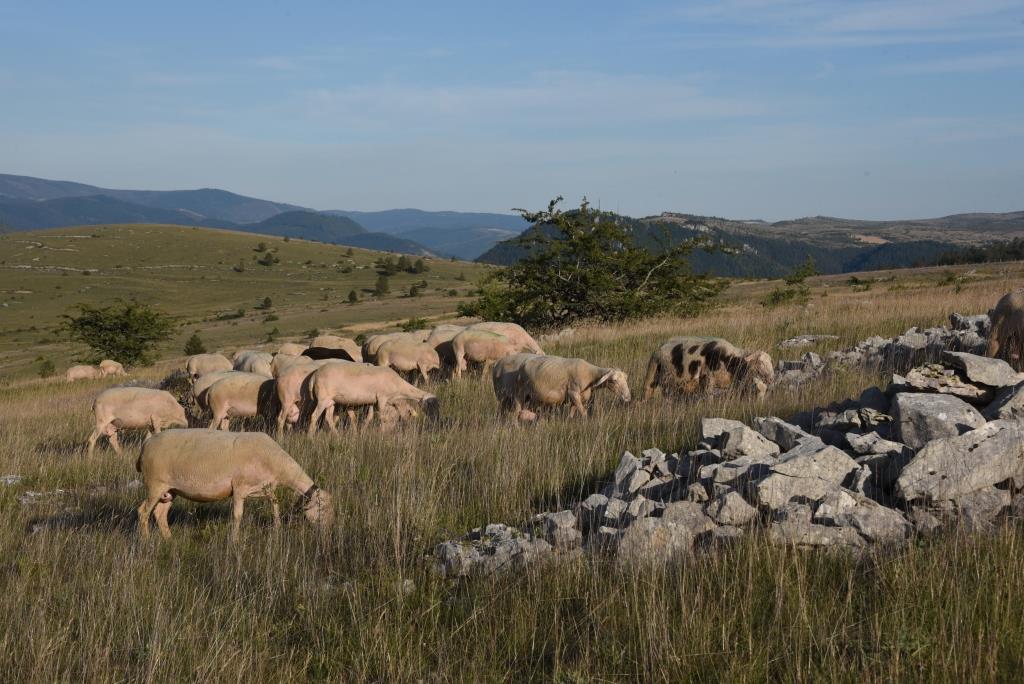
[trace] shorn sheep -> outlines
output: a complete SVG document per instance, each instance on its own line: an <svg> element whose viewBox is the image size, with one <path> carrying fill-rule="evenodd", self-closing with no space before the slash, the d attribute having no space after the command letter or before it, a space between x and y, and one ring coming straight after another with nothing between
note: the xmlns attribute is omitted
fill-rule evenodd
<svg viewBox="0 0 1024 684"><path fill-rule="evenodd" d="M268 498L272 505L275 528L280 526L280 510L275 491L278 486L285 486L300 495L298 507L309 521L325 528L333 522L334 512L330 495L318 487L298 463L268 435L254 432L236 433L198 429L186 430L168 430L148 440L143 448L136 465L144 483L146 498L138 509L139 529L143 538L149 537L149 517L154 516L163 538L172 536L166 518L176 495L198 502L210 502L233 498L231 540L237 541L245 499L252 497Z"/></svg>

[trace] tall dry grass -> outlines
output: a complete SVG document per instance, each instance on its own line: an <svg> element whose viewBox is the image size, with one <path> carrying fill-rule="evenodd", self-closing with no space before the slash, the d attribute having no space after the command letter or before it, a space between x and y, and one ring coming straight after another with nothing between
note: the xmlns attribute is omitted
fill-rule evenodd
<svg viewBox="0 0 1024 684"><path fill-rule="evenodd" d="M25 480L0 492L0 671L18 681L216 681L607 680L994 680L1011 678L1024 661L1024 560L1016 527L978 538L949 537L859 559L771 548L755 537L728 552L664 566L624 570L607 558L577 558L536 565L521 573L451 582L434 577L425 556L436 543L488 522L519 522L538 510L563 508L601 486L624 449L691 447L700 417L784 414L850 396L884 378L866 371L848 371L799 392L777 393L761 404L733 398L685 404L658 399L625 407L600 394L591 419L556 417L531 427L517 427L499 416L489 383L472 378L439 387L442 421L389 434L367 433L336 438L288 436L283 445L338 502L338 524L323 536L298 519L275 532L266 505L249 503L239 546L228 544L228 506L176 503L171 519L173 541L142 543L135 530L134 460L138 442L121 457L102 449L90 460L83 456L91 400L103 383L22 382L0 390L0 474L19 473ZM659 320L580 330L549 350L628 370L636 393L649 352L665 337L682 334L723 336L745 347L772 348L784 337L807 332L839 334L835 348L874 334L892 335L910 326L940 324L951 311L986 311L1012 282L995 277L966 285L960 292L936 285L855 293L833 284L823 298L818 287L808 306L772 310L737 302L697 320ZM25 506L16 499L30 490L49 492L64 489Z"/></svg>

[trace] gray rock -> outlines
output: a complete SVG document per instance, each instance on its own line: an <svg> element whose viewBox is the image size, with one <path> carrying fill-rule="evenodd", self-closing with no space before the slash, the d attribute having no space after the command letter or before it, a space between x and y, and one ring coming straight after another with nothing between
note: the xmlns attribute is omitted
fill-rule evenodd
<svg viewBox="0 0 1024 684"><path fill-rule="evenodd" d="M820 437L814 436L800 438L794 446L780 455L779 460L782 461L794 459L803 456L810 456L815 454L826 448L826 444Z"/></svg>
<svg viewBox="0 0 1024 684"><path fill-rule="evenodd" d="M0 476L0 484L8 486L16 485L22 481L22 476L15 474L10 474L6 475Z"/></svg>
<svg viewBox="0 0 1024 684"><path fill-rule="evenodd" d="M703 418L701 422L701 429L700 433L701 441L711 444L717 443L719 437L726 432L737 427L746 427L742 422L734 420L719 418Z"/></svg>
<svg viewBox="0 0 1024 684"><path fill-rule="evenodd" d="M649 515L657 508L655 502L641 495L637 495L629 504L626 510L626 515L631 522Z"/></svg>
<svg viewBox="0 0 1024 684"><path fill-rule="evenodd" d="M732 491L709 502L705 507L705 513L720 525L741 526L753 521L757 516L757 510L745 501L739 493Z"/></svg>
<svg viewBox="0 0 1024 684"><path fill-rule="evenodd" d="M835 484L841 484L848 474L857 468L857 464L849 455L835 447L827 446L813 453L804 453L794 456L786 455L772 468L772 472L794 478L819 478Z"/></svg>
<svg viewBox="0 0 1024 684"><path fill-rule="evenodd" d="M642 518L625 530L618 544L618 561L627 563L646 562L662 563L678 556L691 553L697 537L714 528L716 524L701 511L700 505L687 502L676 502L667 506L664 515L660 518ZM688 507L695 507L694 511Z"/></svg>
<svg viewBox="0 0 1024 684"><path fill-rule="evenodd" d="M910 521L914 529L919 535L929 537L938 534L942 529L943 525L941 520L931 512L923 508L915 508L910 511L909 516Z"/></svg>
<svg viewBox="0 0 1024 684"><path fill-rule="evenodd" d="M588 538L588 542L601 550L608 551L612 550L617 547L622 535L622 531L619 527L601 526Z"/></svg>
<svg viewBox="0 0 1024 684"><path fill-rule="evenodd" d="M971 530L983 531L991 528L1001 514L1011 507L1013 497L1009 491L993 487L988 487L964 495L955 502L957 507L961 523Z"/></svg>
<svg viewBox="0 0 1024 684"><path fill-rule="evenodd" d="M953 330L958 331L970 331L984 337L988 336L991 324L990 317L986 314L972 315L964 315L957 313L950 314L950 323Z"/></svg>
<svg viewBox="0 0 1024 684"><path fill-rule="evenodd" d="M545 540L523 535L517 530L501 524L491 524L482 531L478 528L462 539L443 543L435 547L435 569L447 578L475 574L487 575L506 570L521 568L530 562L553 551L553 547Z"/></svg>
<svg viewBox="0 0 1024 684"><path fill-rule="evenodd" d="M911 525L899 511L881 505L865 497L853 497L854 505L830 511L828 516L821 516L821 505L816 513L815 522L822 522L839 527L853 528L869 542L878 543L895 543L906 539L911 530Z"/></svg>
<svg viewBox="0 0 1024 684"><path fill-rule="evenodd" d="M780 452L779 446L751 428L742 425L731 429L722 434L722 450L723 458L730 460L740 457L776 457Z"/></svg>
<svg viewBox="0 0 1024 684"><path fill-rule="evenodd" d="M871 475L867 482L882 490L891 490L902 470L913 457L913 453L905 448L902 452L896 453L870 454L858 457L854 460L859 466L870 469ZM869 493L865 488L864 493Z"/></svg>
<svg viewBox="0 0 1024 684"><path fill-rule="evenodd" d="M575 528L556 528L545 533L544 539L555 549L559 551L573 550L579 548L582 544L583 537L581 531Z"/></svg>
<svg viewBox="0 0 1024 684"><path fill-rule="evenodd" d="M708 501L709 497L704 486L698 483L688 485L684 499L687 501L698 503L702 503Z"/></svg>
<svg viewBox="0 0 1024 684"><path fill-rule="evenodd" d="M795 348L814 345L822 341L833 340L838 339L839 336L822 334L806 334L784 340L779 345L779 349L784 349Z"/></svg>
<svg viewBox="0 0 1024 684"><path fill-rule="evenodd" d="M927 444L903 469L897 481L897 488L903 498L909 501L921 499L935 501L957 499L972 492L1012 479L1024 484L1024 423L1016 420L1000 420L984 424L978 428L958 436L937 439Z"/></svg>
<svg viewBox="0 0 1024 684"><path fill-rule="evenodd" d="M912 393L899 393L893 403L892 411L895 427L895 438L916 451L932 440L954 436L979 427L986 421L977 410L965 402L953 396Z"/></svg>
<svg viewBox="0 0 1024 684"><path fill-rule="evenodd" d="M733 460L701 468L698 474L701 481L709 483L709 486L718 485L723 485L731 488L743 486L745 483L759 479L767 475L773 465L777 463L776 459L770 456L755 457L745 456Z"/></svg>
<svg viewBox="0 0 1024 684"><path fill-rule="evenodd" d="M613 477L612 495L619 497L632 494L639 490L651 477L650 473L643 469L643 463L627 450L622 456Z"/></svg>
<svg viewBox="0 0 1024 684"><path fill-rule="evenodd" d="M800 440L811 438L811 435L799 427L786 422L779 418L773 417L757 417L753 419L753 428L766 438L778 445L782 451L787 451L795 447Z"/></svg>
<svg viewBox="0 0 1024 684"><path fill-rule="evenodd" d="M613 526L619 526L626 521L622 519L628 507L627 501L617 498L610 498L604 507L602 518L603 524Z"/></svg>
<svg viewBox="0 0 1024 684"><path fill-rule="evenodd" d="M976 385L965 381L956 371L937 364L928 364L923 366L915 367L907 373L906 382L916 391L942 394L958 397L973 403L984 404L991 401L993 393L990 388Z"/></svg>
<svg viewBox="0 0 1024 684"><path fill-rule="evenodd" d="M852 527L834 527L801 522L794 522L786 521L773 523L768 526L767 538L771 543L782 546L793 546L799 548L830 548L848 550L858 550L863 548L866 544L863 538Z"/></svg>
<svg viewBox="0 0 1024 684"><path fill-rule="evenodd" d="M588 531L594 527L599 526L604 513L604 509L609 500L607 496L599 493L595 493L590 495L577 505L577 514L581 527L584 531Z"/></svg>
<svg viewBox="0 0 1024 684"><path fill-rule="evenodd" d="M813 514L812 521L817 524L838 526L840 517L857 506L858 500L852 493L841 488L835 488L826 495L818 504Z"/></svg>
<svg viewBox="0 0 1024 684"><path fill-rule="evenodd" d="M755 499L759 506L775 511L791 501L806 502L817 502L836 490L840 485L858 466L855 461L842 451L833 447L826 447L813 454L804 454L780 462L773 467L770 475L753 485Z"/></svg>
<svg viewBox="0 0 1024 684"><path fill-rule="evenodd" d="M556 529L571 528L576 527L577 521L576 515L570 510L565 510L555 513L549 513L544 516L544 526L545 532L551 532Z"/></svg>
<svg viewBox="0 0 1024 684"><path fill-rule="evenodd" d="M1007 362L1001 359L991 358L963 352L952 352L948 351L942 353L942 361L950 367L960 370L969 382L996 388L1012 386L1024 380Z"/></svg>
<svg viewBox="0 0 1024 684"><path fill-rule="evenodd" d="M992 402L982 410L982 414L986 419L991 420L1017 418L1024 418L1024 381L1015 385L999 389L996 393Z"/></svg>
<svg viewBox="0 0 1024 684"><path fill-rule="evenodd" d="M719 550L733 546L741 541L745 535L745 531L738 527L727 525L723 525L703 534L698 537L697 542L705 548Z"/></svg>
<svg viewBox="0 0 1024 684"><path fill-rule="evenodd" d="M480 560L480 553L469 544L453 541L449 541L438 545L434 551L436 571L445 577L456 577L468 575Z"/></svg>
<svg viewBox="0 0 1024 684"><path fill-rule="evenodd" d="M792 501L785 504L780 508L772 512L772 520L775 522L781 522L802 523L811 524L814 512L809 504Z"/></svg>
<svg viewBox="0 0 1024 684"><path fill-rule="evenodd" d="M862 455L898 455L904 452L906 446L900 443L884 439L876 432L862 434L849 433L845 437L847 443L853 452Z"/></svg>

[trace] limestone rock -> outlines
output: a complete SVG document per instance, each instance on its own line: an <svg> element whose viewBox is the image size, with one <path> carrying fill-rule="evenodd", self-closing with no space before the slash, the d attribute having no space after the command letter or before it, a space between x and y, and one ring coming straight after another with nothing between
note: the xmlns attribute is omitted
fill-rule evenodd
<svg viewBox="0 0 1024 684"><path fill-rule="evenodd" d="M786 422L779 418L773 417L758 417L753 419L753 426L760 434L780 447L782 451L788 451L796 446L801 439L811 439L811 435L799 427Z"/></svg>
<svg viewBox="0 0 1024 684"><path fill-rule="evenodd" d="M899 393L893 403L892 414L895 425L895 438L916 451L932 440L954 436L979 427L986 422L977 410L962 400L951 396L914 393Z"/></svg>
<svg viewBox="0 0 1024 684"><path fill-rule="evenodd" d="M1019 483L1024 483L1024 422L1016 420L1001 420L988 423L962 435L937 439L924 446L904 468L897 481L897 489L907 501L921 499L935 501L957 499L972 492L1012 479Z"/></svg>
<svg viewBox="0 0 1024 684"><path fill-rule="evenodd" d="M990 388L977 385L964 381L956 371L937 364L930 364L914 368L907 373L906 381L914 390L954 396L973 403L984 404L991 401L993 393Z"/></svg>
<svg viewBox="0 0 1024 684"><path fill-rule="evenodd" d="M833 527L808 523L787 521L772 523L768 528L767 538L772 543L783 546L794 546L800 548L831 548L851 550L858 550L863 548L866 544L864 540L852 527Z"/></svg>
<svg viewBox="0 0 1024 684"><path fill-rule="evenodd" d="M1012 386L1024 380L1007 362L1001 359L991 358L963 352L953 352L947 351L942 354L942 361L949 366L962 372L969 382L996 388Z"/></svg>
<svg viewBox="0 0 1024 684"><path fill-rule="evenodd" d="M982 412L983 416L989 420L1016 418L1024 418L1024 381L1015 385L999 389L996 393L993 400Z"/></svg>
<svg viewBox="0 0 1024 684"><path fill-rule="evenodd" d="M705 510L706 514L719 524L739 527L753 521L757 516L757 510L752 506L738 493L734 491L717 498L706 505Z"/></svg>

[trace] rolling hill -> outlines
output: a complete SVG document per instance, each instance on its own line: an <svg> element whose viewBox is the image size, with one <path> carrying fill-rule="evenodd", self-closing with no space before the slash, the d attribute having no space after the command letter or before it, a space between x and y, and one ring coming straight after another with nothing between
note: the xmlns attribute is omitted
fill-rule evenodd
<svg viewBox="0 0 1024 684"><path fill-rule="evenodd" d="M37 355L70 361L73 351L55 330L62 317L80 302L106 306L121 297L151 304L174 315L181 326L164 351L179 353L186 338L197 329L210 348L259 342L276 329L282 337L297 336L313 328L334 330L343 325L356 332L365 326L382 328L410 318L454 313L459 303L468 300L486 266L424 256L428 271L421 274L400 273L389 277L390 293L373 295L378 274L373 265L383 253L345 246L226 230L150 224L146 225L83 226L0 235L0 376L14 369L23 372ZM427 286L417 298L407 296L411 285L426 282ZM273 254L277 261L264 266L260 242ZM266 296L273 302L270 309L256 308ZM359 303L349 304L348 295L356 290Z"/></svg>

